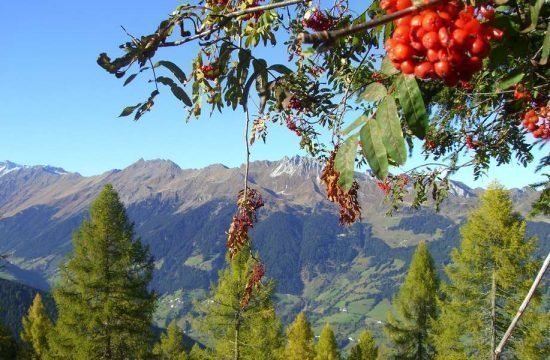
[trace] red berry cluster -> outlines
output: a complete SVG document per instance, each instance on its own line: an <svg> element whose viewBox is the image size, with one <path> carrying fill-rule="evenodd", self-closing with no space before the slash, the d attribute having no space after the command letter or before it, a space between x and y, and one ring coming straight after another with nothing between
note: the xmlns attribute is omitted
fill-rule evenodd
<svg viewBox="0 0 550 360"><path fill-rule="evenodd" d="M311 29L317 31L325 31L332 27L334 23L333 19L329 17L326 13L324 13L315 8L306 12L306 13L302 22L303 26Z"/></svg>
<svg viewBox="0 0 550 360"><path fill-rule="evenodd" d="M201 71L206 79L211 80L215 80L219 75L219 70L215 65L211 64L201 66Z"/></svg>
<svg viewBox="0 0 550 360"><path fill-rule="evenodd" d="M525 100L527 101L532 99L530 98L532 98L530 93L526 91L526 87L524 85L520 84L517 84L513 87L515 88L514 93L514 99L519 100Z"/></svg>
<svg viewBox="0 0 550 360"><path fill-rule="evenodd" d="M385 195L387 195L390 193L391 187L389 182L387 179L384 181L378 181L376 184L380 190L382 190Z"/></svg>
<svg viewBox="0 0 550 360"><path fill-rule="evenodd" d="M262 15L264 11L262 10L251 13L249 13L243 16L243 17L245 20L249 20L253 18L256 19L257 19ZM254 0L251 4L247 5L246 9L251 8L253 8L259 6L260 6L260 2L263 0Z"/></svg>
<svg viewBox="0 0 550 360"><path fill-rule="evenodd" d="M466 141L466 146L470 149L474 149L474 150L478 148L479 147L479 143L478 142L473 140L472 136L467 136Z"/></svg>
<svg viewBox="0 0 550 360"><path fill-rule="evenodd" d="M299 129L296 124L296 121L291 118L291 116L287 116L286 119L286 124L287 128L295 133L297 134L295 135L301 136L302 134L302 133Z"/></svg>
<svg viewBox="0 0 550 360"><path fill-rule="evenodd" d="M290 109L295 110L299 113L303 111L305 108L302 102L296 95L292 95L290 99L289 100L287 107Z"/></svg>
<svg viewBox="0 0 550 360"><path fill-rule="evenodd" d="M443 79L448 86L456 86L460 80L468 82L474 73L478 72L482 66L482 61L490 52L489 40L501 40L503 35L502 31L486 24L494 15L494 10L484 7L479 9L454 1L449 1L421 11L417 14L403 17L394 21L396 27L391 38L387 40L385 46L391 60L396 68L406 74L413 74L419 79L434 78ZM380 7L390 13L412 6L412 0L381 0Z"/></svg>
<svg viewBox="0 0 550 360"><path fill-rule="evenodd" d="M537 109L539 110L532 109L526 112L523 119L522 123L525 128L536 138L545 139L550 139L550 122L548 117L550 114L550 110L548 106L543 106Z"/></svg>
<svg viewBox="0 0 550 360"><path fill-rule="evenodd" d="M226 6L229 2L229 0L209 0L207 1L208 5L213 6L222 6L220 7Z"/></svg>

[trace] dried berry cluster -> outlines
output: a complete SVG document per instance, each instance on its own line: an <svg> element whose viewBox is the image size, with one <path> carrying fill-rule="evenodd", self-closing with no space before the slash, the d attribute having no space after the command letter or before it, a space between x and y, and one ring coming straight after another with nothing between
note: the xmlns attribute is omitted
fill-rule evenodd
<svg viewBox="0 0 550 360"><path fill-rule="evenodd" d="M205 79L211 80L215 80L219 75L219 69L213 64L209 64L205 65L202 65L200 69L203 74Z"/></svg>
<svg viewBox="0 0 550 360"><path fill-rule="evenodd" d="M474 140L473 140L472 136L467 136L466 139L466 146L470 149L477 149L479 146L479 142Z"/></svg>
<svg viewBox="0 0 550 360"><path fill-rule="evenodd" d="M227 241L226 245L229 252L230 258L233 258L248 241L248 233L250 229L257 220L256 211L264 205L262 198L259 192L253 189L248 189L247 191L243 190L239 192L237 204L238 208L237 212L234 216L227 234Z"/></svg>
<svg viewBox="0 0 550 360"><path fill-rule="evenodd" d="M314 8L306 12L302 21L303 26L311 29L315 31L325 31L332 27L334 23L333 19L326 14L327 13L322 12L315 8Z"/></svg>
<svg viewBox="0 0 550 360"><path fill-rule="evenodd" d="M261 280L265 274L265 267L261 262L257 262L249 275L248 281L245 288L241 301L240 305L241 309L247 306L250 300L252 292L254 288L259 288L261 285Z"/></svg>
<svg viewBox="0 0 550 360"><path fill-rule="evenodd" d="M350 225L352 224L361 217L361 209L358 200L358 191L359 187L358 183L354 181L351 188L346 192L339 186L338 181L340 174L334 169L334 161L337 151L337 147L332 153L323 170L321 176L321 180L325 185L327 192L327 197L329 201L339 204L340 210L339 215L340 223L344 225Z"/></svg>
<svg viewBox="0 0 550 360"><path fill-rule="evenodd" d="M391 60L396 68L405 74L413 74L419 79L440 78L449 86L456 86L459 81L468 82L482 67L482 61L490 52L490 40L501 40L504 32L487 24L493 19L494 15L492 8L484 7L477 9L471 6L464 6L461 2L449 1L421 11L417 14L400 18L395 21L395 29L391 38L386 41L385 46ZM411 0L381 0L380 7L390 13L410 7L412 4Z"/></svg>
<svg viewBox="0 0 550 360"><path fill-rule="evenodd" d="M548 117L550 114L550 110L547 106L543 106L537 109L532 109L526 112L523 119L522 123L525 128L536 138L545 139L550 139L550 123Z"/></svg>

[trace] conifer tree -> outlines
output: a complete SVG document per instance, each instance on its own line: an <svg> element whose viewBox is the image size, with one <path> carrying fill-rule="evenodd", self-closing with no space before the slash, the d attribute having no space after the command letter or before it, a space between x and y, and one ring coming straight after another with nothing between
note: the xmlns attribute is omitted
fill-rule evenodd
<svg viewBox="0 0 550 360"><path fill-rule="evenodd" d="M277 359L283 342L280 322L276 315L272 300L274 285L272 281L264 281L261 285L252 289L249 302L244 307L242 301L250 275L254 268L258 264L257 255L253 257L247 244L233 259L228 259L228 267L220 272L217 286L213 288L211 297L205 301L206 305L202 309L205 315L202 320L201 329L212 337L215 359Z"/></svg>
<svg viewBox="0 0 550 360"><path fill-rule="evenodd" d="M189 355L188 359L191 360L210 360L211 358L207 351L201 348L198 344L194 344L189 353Z"/></svg>
<svg viewBox="0 0 550 360"><path fill-rule="evenodd" d="M153 354L160 360L186 360L187 358L184 347L183 343L184 337L183 331L179 327L174 319L167 328L166 333L161 334L159 342L155 346L153 350Z"/></svg>
<svg viewBox="0 0 550 360"><path fill-rule="evenodd" d="M393 311L388 313L385 331L394 347L395 357L402 359L431 359L434 355L433 347L429 337L432 322L437 314L438 279L433 260L425 243L420 243L415 252L403 284L393 302Z"/></svg>
<svg viewBox="0 0 550 360"><path fill-rule="evenodd" d="M373 336L368 330L364 330L359 336L358 343L351 348L350 353L348 360L376 360L378 356L378 348L375 341Z"/></svg>
<svg viewBox="0 0 550 360"><path fill-rule="evenodd" d="M454 249L451 255L452 262L445 269L450 284L442 286L445 297L441 307L441 315L435 326L434 339L439 359L492 358L494 350L526 294L534 278L538 267L533 260L533 252L535 248L535 238L525 239L526 222L514 213L509 193L497 185L493 185L482 195L480 205L470 213L466 224L461 228L462 241L459 249ZM550 323L549 315L540 310L540 297L536 297L530 303L501 358L541 359L550 357L548 336Z"/></svg>
<svg viewBox="0 0 550 360"><path fill-rule="evenodd" d="M18 350L17 344L10 331L0 320L0 360L12 360L16 358Z"/></svg>
<svg viewBox="0 0 550 360"><path fill-rule="evenodd" d="M319 341L316 347L316 353L315 360L339 360L340 356L335 336L330 324L326 323L320 335Z"/></svg>
<svg viewBox="0 0 550 360"><path fill-rule="evenodd" d="M143 246L134 236L133 224L129 222L124 207L112 186L107 184L91 206L89 219L84 220L73 236L74 252L60 269L60 282L54 290L54 297L58 310L58 318L52 343L52 356L64 359L110 359L145 358L149 357L151 338L151 322L157 296L147 288L152 276L154 264L147 247Z"/></svg>
<svg viewBox="0 0 550 360"><path fill-rule="evenodd" d="M288 326L287 333L287 344L284 351L284 359L291 360L313 360L315 356L315 349L313 339L314 335L311 326L304 313L299 313L293 323Z"/></svg>
<svg viewBox="0 0 550 360"><path fill-rule="evenodd" d="M27 315L23 317L22 322L23 328L21 334L21 339L25 346L24 350L26 354L25 357L34 360L45 359L49 351L48 339L51 333L53 326L51 321L46 311L42 301L41 295L37 293L30 308L29 309Z"/></svg>

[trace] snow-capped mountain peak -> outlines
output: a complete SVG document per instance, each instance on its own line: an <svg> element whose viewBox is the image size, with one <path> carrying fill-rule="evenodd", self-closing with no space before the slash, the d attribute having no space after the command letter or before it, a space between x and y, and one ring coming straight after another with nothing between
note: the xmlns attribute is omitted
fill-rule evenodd
<svg viewBox="0 0 550 360"><path fill-rule="evenodd" d="M294 156L290 158L285 156L279 163L275 169L271 172L270 177L276 177L284 175L302 175L313 174L317 176L321 173L322 165L318 160L311 158L298 156Z"/></svg>
<svg viewBox="0 0 550 360"><path fill-rule="evenodd" d="M0 177L1 177L11 172L19 170L25 167L9 161L4 161L6 162L0 162Z"/></svg>

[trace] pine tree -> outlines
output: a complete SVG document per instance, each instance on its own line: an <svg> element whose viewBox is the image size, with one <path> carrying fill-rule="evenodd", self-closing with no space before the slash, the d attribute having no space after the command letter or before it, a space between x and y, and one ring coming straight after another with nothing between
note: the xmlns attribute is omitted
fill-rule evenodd
<svg viewBox="0 0 550 360"><path fill-rule="evenodd" d="M186 360L187 358L184 347L183 343L184 337L183 331L179 327L174 319L169 325L167 329L166 333L161 334L160 340L155 346L153 350L153 354L160 360Z"/></svg>
<svg viewBox="0 0 550 360"><path fill-rule="evenodd" d="M228 267L220 272L217 286L213 288L211 297L205 301L206 305L202 309L205 315L202 321L202 330L210 335L212 341L216 359L274 359L278 358L283 339L280 322L276 315L272 300L274 285L272 281L263 281L261 286L252 288L250 300L246 306L242 306L243 295L251 273L258 262L257 255L252 257L250 250L246 245L232 260L228 260Z"/></svg>
<svg viewBox="0 0 550 360"><path fill-rule="evenodd" d="M514 213L509 193L497 185L493 185L482 195L480 204L469 216L467 222L461 229L462 241L459 249L454 249L451 255L452 262L445 269L450 284L443 286L445 298L441 306L441 315L435 326L434 337L439 359L492 358L494 350L526 294L535 275L538 267L533 260L533 252L535 248L535 239L525 239L526 222ZM543 313L540 308L540 296L532 300L501 358L537 359L550 358L548 336L550 321L548 313Z"/></svg>
<svg viewBox="0 0 550 360"><path fill-rule="evenodd" d="M293 323L287 328L287 344L284 351L284 359L289 360L313 360L315 356L315 351L313 339L314 335L311 326L304 313L299 313Z"/></svg>
<svg viewBox="0 0 550 360"><path fill-rule="evenodd" d="M66 263L60 267L60 282L54 290L54 298L59 312L52 343L52 356L64 359L109 359L146 358L150 350L152 313L155 307L156 295L147 289L152 276L154 264L147 248L134 238L133 224L129 222L124 207L112 186L107 184L91 206L89 219L83 221L81 226L73 236L74 251Z"/></svg>
<svg viewBox="0 0 550 360"><path fill-rule="evenodd" d="M45 359L49 351L48 337L50 336L53 326L51 321L46 311L42 301L41 295L37 293L30 308L29 309L27 315L23 317L22 322L23 328L21 334L21 339L25 345L25 358L36 359Z"/></svg>
<svg viewBox="0 0 550 360"><path fill-rule="evenodd" d="M358 343L351 348L350 353L348 360L376 360L378 356L378 348L374 339L371 333L367 329L360 334L358 339Z"/></svg>
<svg viewBox="0 0 550 360"><path fill-rule="evenodd" d="M16 358L18 350L17 345L9 329L0 321L0 360L12 360Z"/></svg>
<svg viewBox="0 0 550 360"><path fill-rule="evenodd" d="M400 359L431 359L434 355L433 347L429 337L432 322L437 313L438 278L432 258L425 243L420 243L415 252L403 284L393 302L393 312L388 313L385 331L394 346L395 356Z"/></svg>
<svg viewBox="0 0 550 360"><path fill-rule="evenodd" d="M327 323L323 328L320 336L319 341L316 347L316 353L315 360L339 360L340 356L335 336L330 324Z"/></svg>

